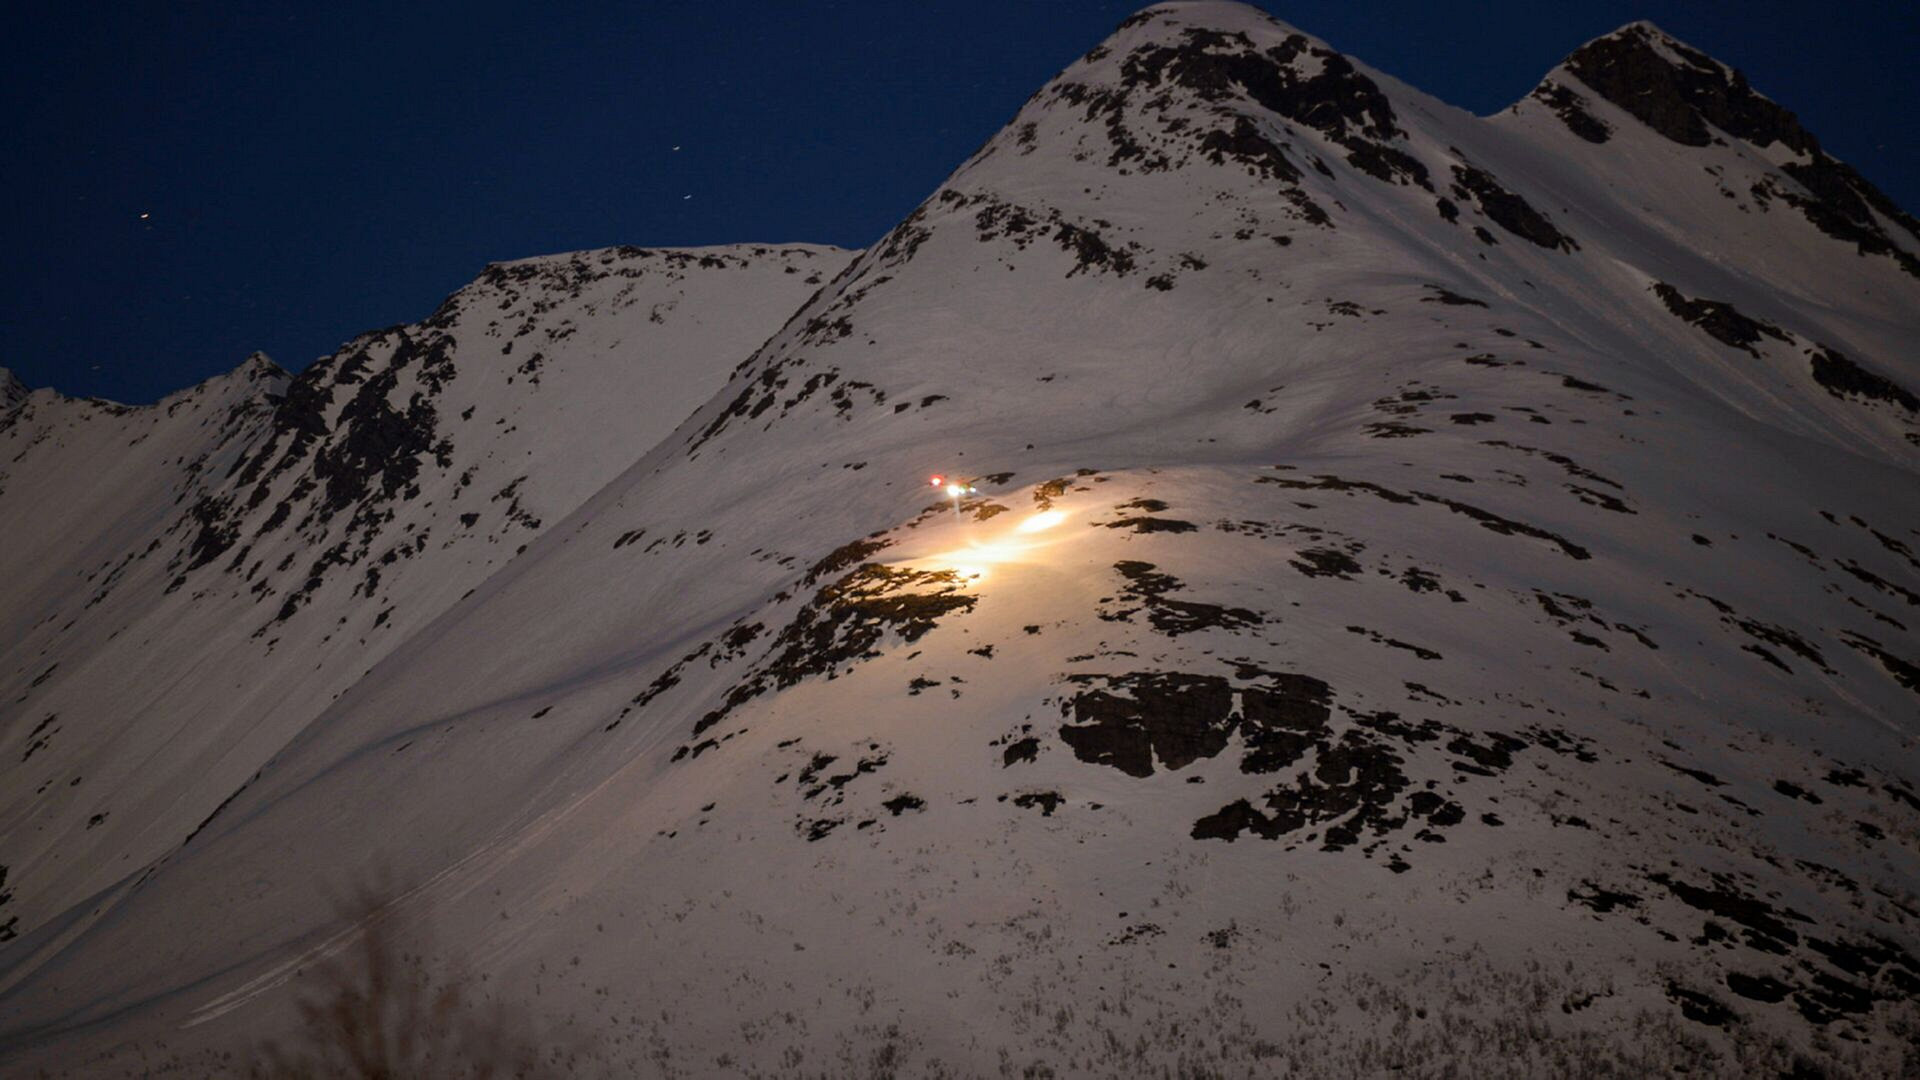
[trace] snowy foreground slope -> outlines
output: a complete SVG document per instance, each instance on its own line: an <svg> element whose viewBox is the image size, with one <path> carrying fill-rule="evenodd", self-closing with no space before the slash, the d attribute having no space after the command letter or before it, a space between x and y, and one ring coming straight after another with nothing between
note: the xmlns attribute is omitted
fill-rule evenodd
<svg viewBox="0 0 1920 1080"><path fill-rule="evenodd" d="M141 476L125 494L97 491L5 578L4 736L25 755L0 794L11 940L0 947L0 1061L16 1072L240 1071L255 1040L287 1033L317 964L354 946L336 899L376 862L405 885L397 909L434 927L433 955L562 1044L567 1066L585 1074L1338 1075L1471 1068L1478 1074L1895 1075L1920 1068L1920 398L1920 227L1736 74L1642 23L1581 48L1509 113L1472 118L1238 4L1150 7L1061 74L900 226L866 252L728 249L739 268L671 264L712 306L642 374L658 294L568 277L619 252L498 267L422 325L368 336L293 382L261 365L131 415L36 393L6 415L5 527L81 477ZM958 514L925 486L934 472L977 484Z"/></svg>

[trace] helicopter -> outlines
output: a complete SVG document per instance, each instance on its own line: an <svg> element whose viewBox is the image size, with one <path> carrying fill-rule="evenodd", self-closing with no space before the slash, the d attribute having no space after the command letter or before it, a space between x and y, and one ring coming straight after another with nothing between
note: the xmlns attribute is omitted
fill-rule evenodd
<svg viewBox="0 0 1920 1080"><path fill-rule="evenodd" d="M941 489L952 499L956 518L960 517L960 501L964 496L976 494L978 489L971 483L935 474L929 478L930 487Z"/></svg>

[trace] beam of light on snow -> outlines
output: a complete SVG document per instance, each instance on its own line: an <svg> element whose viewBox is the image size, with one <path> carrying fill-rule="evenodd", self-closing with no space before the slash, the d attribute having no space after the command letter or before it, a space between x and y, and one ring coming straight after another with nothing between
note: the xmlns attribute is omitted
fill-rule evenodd
<svg viewBox="0 0 1920 1080"><path fill-rule="evenodd" d="M971 539L963 546L916 561L956 573L965 581L972 582L987 578L994 567L1012 564L1039 565L1049 561L1048 549L1065 541L1065 535L1042 539L1027 539L1034 534L1052 529L1069 518L1070 511L1050 510L1029 516L1011 528L1003 528L988 539Z"/></svg>
<svg viewBox="0 0 1920 1080"><path fill-rule="evenodd" d="M1064 510L1049 510L1034 515L1021 522L1014 531L1023 534L1029 534L1044 531L1055 527L1066 519L1067 515Z"/></svg>

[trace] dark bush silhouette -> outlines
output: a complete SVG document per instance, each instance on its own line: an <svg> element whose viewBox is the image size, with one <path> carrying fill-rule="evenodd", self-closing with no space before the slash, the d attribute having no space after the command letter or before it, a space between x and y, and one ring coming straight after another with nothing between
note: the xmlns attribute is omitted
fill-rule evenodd
<svg viewBox="0 0 1920 1080"><path fill-rule="evenodd" d="M530 1078L558 1074L542 1057L544 1039L526 1010L482 992L473 978L456 966L440 970L431 960L429 918L396 903L402 893L377 876L339 907L356 935L346 947L307 973L308 987L299 1003L300 1033L286 1041L260 1045L254 1075L292 1080L347 1078L374 1080Z"/></svg>

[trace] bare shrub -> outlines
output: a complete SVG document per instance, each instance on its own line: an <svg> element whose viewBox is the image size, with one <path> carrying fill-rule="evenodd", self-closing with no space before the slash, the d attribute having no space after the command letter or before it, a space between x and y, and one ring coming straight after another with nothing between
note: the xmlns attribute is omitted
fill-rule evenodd
<svg viewBox="0 0 1920 1080"><path fill-rule="evenodd" d="M400 907L389 879L377 874L336 907L353 928L348 944L306 974L308 991L299 1002L300 1031L285 1043L269 1041L258 1047L253 1075L291 1080L350 1077L365 1080L528 1078L558 1074L542 1056L543 1037L526 1009L483 991L478 982L458 966L437 967L432 960L429 918Z"/></svg>

